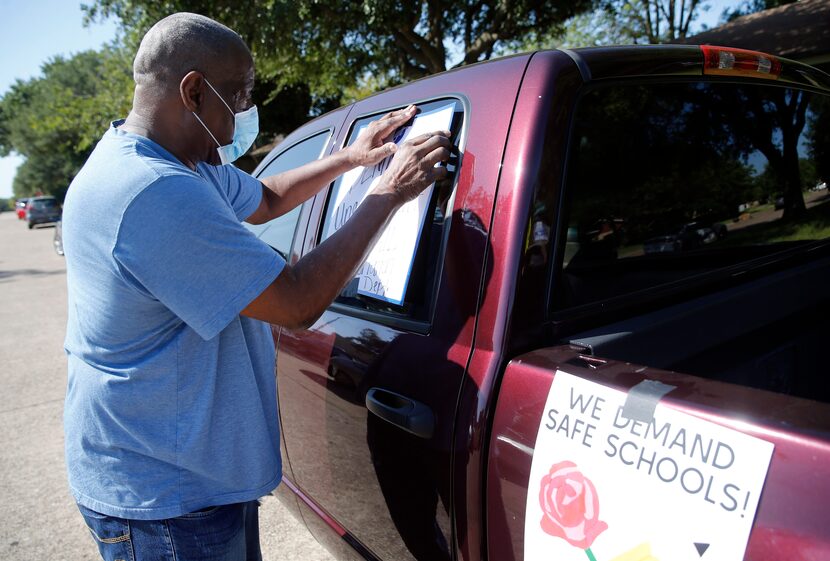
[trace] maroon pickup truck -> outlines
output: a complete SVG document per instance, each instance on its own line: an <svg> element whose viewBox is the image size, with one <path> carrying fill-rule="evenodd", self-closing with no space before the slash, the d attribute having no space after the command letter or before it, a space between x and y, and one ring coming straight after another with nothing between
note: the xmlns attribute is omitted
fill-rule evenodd
<svg viewBox="0 0 830 561"><path fill-rule="evenodd" d="M465 67L391 89L319 117L291 134L261 164L254 175L265 177L327 155L354 141L363 126L389 111L415 103L424 115L443 110L458 149L447 180L432 187L410 229L394 226L416 242L404 248L403 289L392 298L350 284L311 329L293 332L274 326L285 476L278 493L321 542L340 559L401 560L481 560L564 559L633 561L718 560L788 561L830 559L830 371L822 367L830 313L830 197L822 187L830 173L830 76L807 66L760 53L705 46L638 46L537 52ZM347 187L342 178L294 211L252 231L293 263L313 249L333 222L348 219L339 206Z"/></svg>

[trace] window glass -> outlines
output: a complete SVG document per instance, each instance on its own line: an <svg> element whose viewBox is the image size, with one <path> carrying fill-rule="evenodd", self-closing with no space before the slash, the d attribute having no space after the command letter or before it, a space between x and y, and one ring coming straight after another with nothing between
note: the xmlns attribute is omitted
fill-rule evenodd
<svg viewBox="0 0 830 561"><path fill-rule="evenodd" d="M433 297L436 274L441 255L445 229L449 224L447 211L452 190L457 162L454 156L448 164L449 176L436 184L428 201L424 224L416 243L414 257L401 304L358 293L360 281L357 277L346 286L337 299L337 303L359 309L385 313L410 319L426 320ZM418 104L419 114L426 114L451 105L452 111L450 130L452 134L451 140L454 145L458 144L463 118L463 106L458 100L443 100ZM351 145L356 139L360 130L373 121L382 117L384 113L360 119L355 122L346 145ZM344 178L340 177L334 184L326 206L332 205L334 196L340 192ZM336 219L327 207L320 235L329 230L329 222ZM388 163L380 162L374 171L380 173L387 168Z"/></svg>
<svg viewBox="0 0 830 561"><path fill-rule="evenodd" d="M283 152L267 165L258 176L260 180L301 166L321 157L330 137L331 131L324 131L306 139L292 146ZM244 223L244 225L258 237L280 253L286 260L290 251L300 213L301 205L289 212L264 224L256 225Z"/></svg>
<svg viewBox="0 0 830 561"><path fill-rule="evenodd" d="M566 180L565 228L560 233L561 281L556 288L560 308L600 301L670 283L687 282L716 271L768 261L770 257L826 238L830 232L830 206L826 181L830 175L830 98L819 94L775 86L716 82L608 86L588 91L578 103Z"/></svg>
<svg viewBox="0 0 830 561"><path fill-rule="evenodd" d="M33 206L37 208L41 208L45 209L57 207L57 201L54 199L39 199L34 201L33 202Z"/></svg>

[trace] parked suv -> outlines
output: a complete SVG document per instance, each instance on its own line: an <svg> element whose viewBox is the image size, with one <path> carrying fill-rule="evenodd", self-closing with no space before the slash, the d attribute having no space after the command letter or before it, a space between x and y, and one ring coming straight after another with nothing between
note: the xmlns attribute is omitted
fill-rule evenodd
<svg viewBox="0 0 830 561"><path fill-rule="evenodd" d="M39 224L56 222L61 216L62 210L59 203L54 197L48 196L30 198L27 202L26 207L26 219L29 229L32 229L35 225Z"/></svg>
<svg viewBox="0 0 830 561"><path fill-rule="evenodd" d="M740 221L736 210L774 179L791 209L799 208L801 169L827 169L830 76L804 65L761 53L706 46L633 46L529 53L456 69L392 89L323 115L289 135L254 172L262 178L315 160L350 145L367 125L389 111L415 103L421 111L410 127L448 128L459 151L448 177L398 213L352 281L312 327L294 332L274 325L285 480L276 492L339 559L444 561L629 560L723 560L782 561L830 558L830 387L825 354L830 281L830 202L823 200L784 220L780 212ZM352 213L363 191L387 166L380 164L341 177L293 212L253 230L294 263L316 247Z"/></svg>

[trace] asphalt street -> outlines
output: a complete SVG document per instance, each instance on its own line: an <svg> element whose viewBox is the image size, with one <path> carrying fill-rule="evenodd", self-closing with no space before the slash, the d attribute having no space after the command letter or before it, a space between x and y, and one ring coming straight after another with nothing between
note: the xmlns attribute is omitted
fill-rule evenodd
<svg viewBox="0 0 830 561"><path fill-rule="evenodd" d="M0 499L0 559L7 561L80 561L101 559L68 490L63 450L62 414L66 382L66 361L63 348L67 309L64 259L55 254L52 245L54 227L44 225L31 230L10 211L0 214ZM261 512L261 541L264 561L309 560L329 561L333 559L275 497L264 497Z"/></svg>

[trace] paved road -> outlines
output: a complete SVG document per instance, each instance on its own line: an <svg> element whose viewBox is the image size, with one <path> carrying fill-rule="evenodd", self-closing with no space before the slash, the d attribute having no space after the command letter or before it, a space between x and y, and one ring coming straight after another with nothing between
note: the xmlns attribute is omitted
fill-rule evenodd
<svg viewBox="0 0 830 561"><path fill-rule="evenodd" d="M92 561L100 558L68 492L63 453L62 413L66 381L66 364L62 346L66 320L65 264L52 250L53 227L37 227L31 231L10 212L0 213L0 482L0 559L4 561ZM283 507L274 497L266 497L263 502L261 529L264 561L331 561L331 557Z"/></svg>

